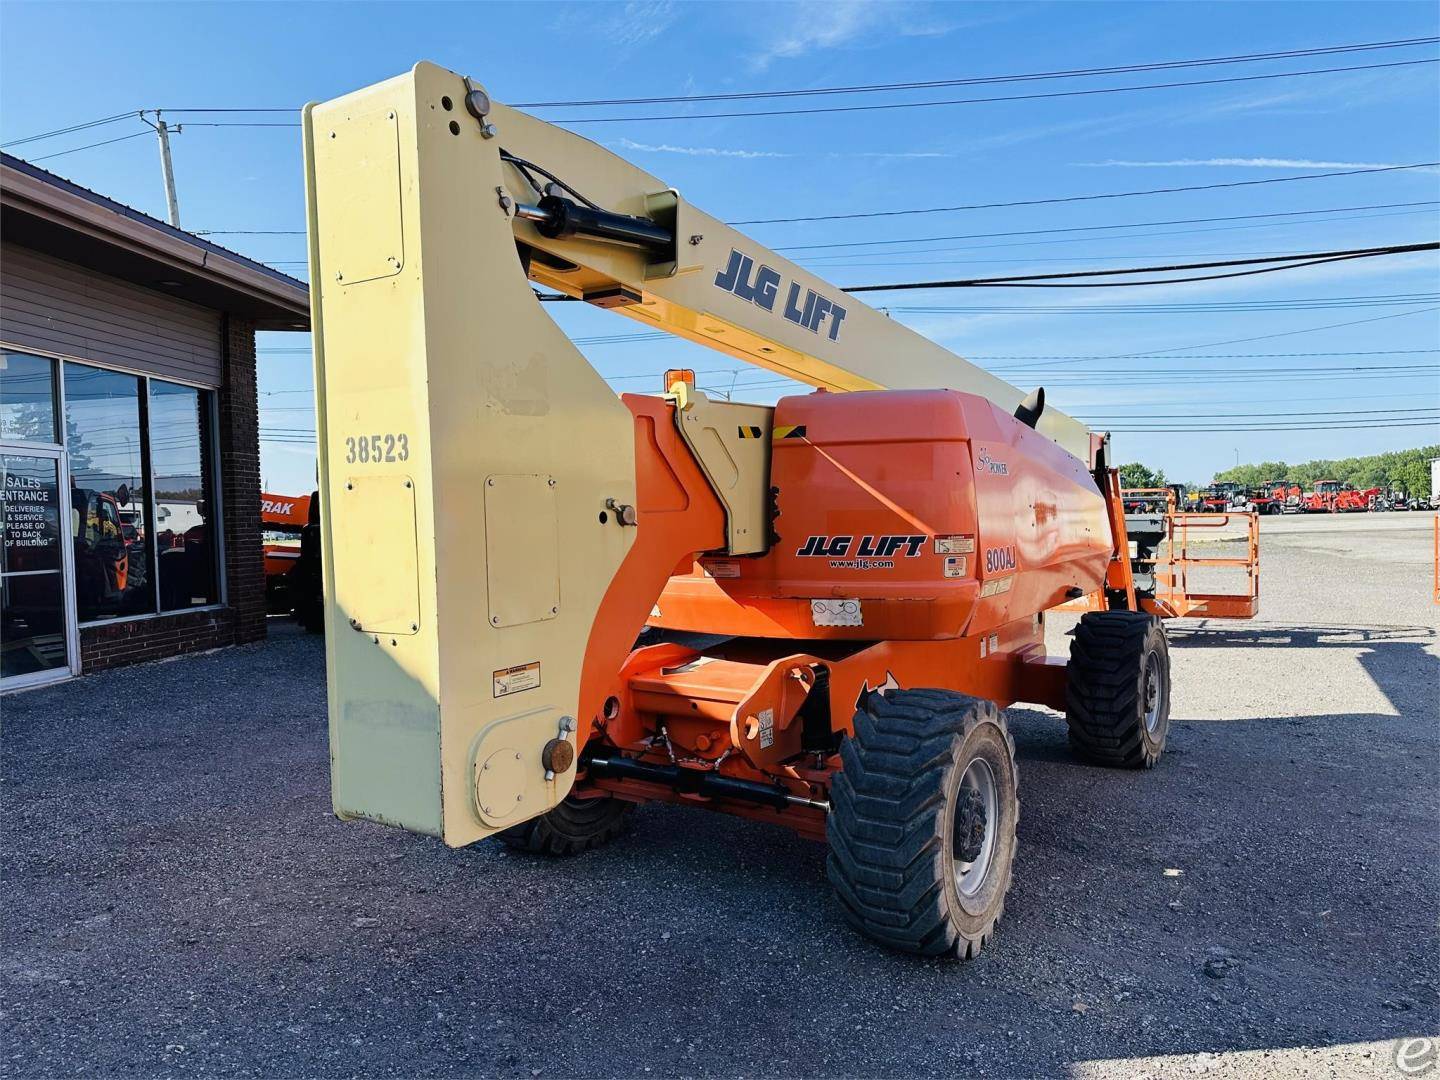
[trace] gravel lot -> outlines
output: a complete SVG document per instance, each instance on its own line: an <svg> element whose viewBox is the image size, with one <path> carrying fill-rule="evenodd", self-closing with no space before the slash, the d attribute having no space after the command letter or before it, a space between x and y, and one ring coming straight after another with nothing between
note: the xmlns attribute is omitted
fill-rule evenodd
<svg viewBox="0 0 1440 1080"><path fill-rule="evenodd" d="M537 861L488 842L463 849L330 815L321 642L276 623L269 644L121 671L4 699L0 991L0 1073L7 1075L415 1076L744 1075L1393 1076L1396 1039L1440 1036L1436 964L1440 914L1439 637L1430 592L1430 514L1265 520L1262 618L1250 624L1172 623L1175 687L1170 749L1159 768L1142 776L1083 767L1069 759L1062 727L1045 711L1011 710L1021 768L1021 848L1006 921L991 951L962 967L886 954L845 929L827 894L821 848L777 829L692 810L644 808L626 839L575 861Z"/></svg>

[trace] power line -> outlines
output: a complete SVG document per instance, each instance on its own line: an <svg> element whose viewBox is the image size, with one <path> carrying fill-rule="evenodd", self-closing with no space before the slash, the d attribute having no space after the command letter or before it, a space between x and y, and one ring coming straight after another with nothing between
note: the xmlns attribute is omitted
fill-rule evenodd
<svg viewBox="0 0 1440 1080"><path fill-rule="evenodd" d="M893 314L995 314L1000 313L1069 314L1126 314L1235 313L1301 310L1326 310L1413 305L1440 301L1440 293L1412 293L1408 294L1381 294L1363 297L1306 298L1241 301L1180 302L1147 304L1039 305L939 305L890 307L885 310Z"/></svg>
<svg viewBox="0 0 1440 1080"><path fill-rule="evenodd" d="M1115 87L1069 90L930 101L816 107L812 108L755 110L732 112L663 114L608 117L569 117L553 118L547 122L560 126L685 120L762 118L883 111L1056 99L1265 81L1328 74L1357 72L1440 63L1440 58L1423 59L1239 76L1234 76ZM223 121L193 125L211 127L262 127L299 128L299 122L262 123L239 121ZM164 111L180 113L212 110L177 109Z"/></svg>
<svg viewBox="0 0 1440 1080"><path fill-rule="evenodd" d="M0 148L9 148L45 139L88 129L113 123L126 118L139 116L139 109L126 112L51 130L0 144Z"/></svg>
<svg viewBox="0 0 1440 1080"><path fill-rule="evenodd" d="M1316 419L1326 416L1369 415L1395 415L1423 413L1440 414L1440 405L1417 408L1353 410L1349 409L1313 410L1290 412L1258 412L1180 413L1172 414L1154 413L1141 417L1121 418L1126 420L1143 419L1191 419L1198 420L1236 418L1312 417ZM1089 413L1082 411L1075 411L1070 414L1077 418L1113 418L1115 413Z"/></svg>
<svg viewBox="0 0 1440 1080"><path fill-rule="evenodd" d="M1430 162L1350 170L1344 170L1200 185L1179 186L1131 191L940 207L767 219L755 219L726 222L731 226L763 224L772 224L903 216L985 209L1006 208L1114 199L1142 196L1265 185L1314 179L1394 172L1436 167L1440 162Z"/></svg>
<svg viewBox="0 0 1440 1080"><path fill-rule="evenodd" d="M974 98L864 105L829 106L812 108L678 114L657 114L622 117L555 118L548 122L560 125L604 124L679 120L729 119L852 113L872 111L895 110L1092 96L1144 91L1266 81L1287 78L1434 64L1440 60L1426 59L1272 73L1113 87L1042 92Z"/></svg>
<svg viewBox="0 0 1440 1080"><path fill-rule="evenodd" d="M144 130L116 138L88 144L62 151L25 159L33 163L98 147L112 144L151 134L150 130Z"/></svg>
<svg viewBox="0 0 1440 1080"><path fill-rule="evenodd" d="M507 103L514 108L585 107L769 99L945 88L966 85L985 85L1136 73L1146 71L1168 70L1386 50L1436 44L1440 39L1434 36L1301 49L1076 69L1064 69L1032 73L876 84L864 84L780 90L627 98L518 102ZM296 107L231 107L165 108L164 112L216 114L296 113Z"/></svg>
<svg viewBox="0 0 1440 1080"><path fill-rule="evenodd" d="M521 102L511 103L514 108L584 107L766 99L940 88L965 85L984 85L1165 70L1379 50L1434 44L1440 41L1436 36L1297 50L1292 50L1079 69L1071 69L1034 73L878 84L864 84L803 89L587 100Z"/></svg>
<svg viewBox="0 0 1440 1080"><path fill-rule="evenodd" d="M1184 358L1171 356L1147 356L1127 354L1124 358L1144 360L1159 359L1245 359L1272 358L1300 358L1416 354L1440 352L1437 348L1315 352L1218 354L1199 354ZM1098 355L997 355L982 356L967 354L969 360L1080 360L1113 359L1117 357Z"/></svg>
<svg viewBox="0 0 1440 1080"><path fill-rule="evenodd" d="M1346 327L1440 311L1440 306L1413 311L1409 311L1332 324L1255 336L1159 350L1149 350L1155 354L1164 354L1216 347L1306 334L1326 330ZM1132 358L1140 354L1115 354L1105 358L1110 359L1123 359Z"/></svg>
<svg viewBox="0 0 1440 1080"><path fill-rule="evenodd" d="M1239 426L1229 425L1213 427L1175 427L1161 428L1111 427L1106 430L1115 433L1149 433L1153 434L1226 433L1241 431L1266 432L1330 431L1359 429L1437 427L1437 420L1386 422L1372 423L1366 422L1295 426L1275 425Z"/></svg>
<svg viewBox="0 0 1440 1080"><path fill-rule="evenodd" d="M1440 205L1438 200L1419 201L1319 209L1313 210L1120 223L1104 225L1006 231L907 238L899 239L777 246L771 250L789 252L847 247L878 246L957 240L1104 231L1120 229L1247 220L1263 218L1280 218L1368 210ZM195 235L305 235L304 229L270 230L225 230L199 230ZM1094 196L1098 198L1117 198L1132 194L1153 194L1157 191ZM1162 189L1166 192L1196 190L1201 188ZM764 223L740 221L727 223L733 225ZM949 209L973 209L986 208L978 206ZM1417 168L1425 166L1415 165L1402 168ZM809 219L779 219L784 220L813 220Z"/></svg>
<svg viewBox="0 0 1440 1080"><path fill-rule="evenodd" d="M1322 213L1348 213L1354 210L1390 210L1410 206L1440 206L1436 199L1427 199L1422 202L1406 203L1372 203L1367 206L1334 206L1321 210L1284 210L1278 213L1240 213L1218 217L1174 217L1163 222L1120 222L1115 225L1075 225L1062 229L1012 229L1005 232L972 232L951 236L914 236L901 240L846 240L840 243L793 243L775 249L775 251L815 251L822 248L875 248L902 243L928 243L943 240L980 240L993 239L999 236L1042 236L1063 232L1098 232L1109 229L1141 229L1159 225L1202 225L1213 222L1242 222L1260 217L1297 217ZM755 225L755 222L729 222L733 225Z"/></svg>
<svg viewBox="0 0 1440 1080"><path fill-rule="evenodd" d="M843 287L842 291L853 294L869 292L1001 286L1018 287L1092 287L1070 283L1068 279L1124 276L1140 273L1159 273L1283 262L1285 264L1241 272L1172 279L1103 283L1108 286L1119 287L1211 280L1275 272L1326 263L1440 249L1440 243L1427 243L1309 253L1282 258L1268 257L1101 270L1073 271L1036 275L1019 275L1007 277L962 279L943 281L891 283ZM1049 286L1040 282L1058 282Z"/></svg>

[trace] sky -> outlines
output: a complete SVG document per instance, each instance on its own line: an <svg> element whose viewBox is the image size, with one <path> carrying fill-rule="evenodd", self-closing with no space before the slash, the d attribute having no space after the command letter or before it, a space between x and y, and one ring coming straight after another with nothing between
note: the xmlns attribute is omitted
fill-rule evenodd
<svg viewBox="0 0 1440 1080"><path fill-rule="evenodd" d="M1440 8L1430 3L680 3L658 0L580 4L26 3L0 2L0 140L8 151L160 218L166 214L156 141L137 117L11 146L15 140L131 110L160 109L183 129L171 140L182 226L301 277L306 251L298 109L402 72L423 58L473 76L504 103L719 94L1022 75L1396 41L1440 33ZM1440 52L1434 44L1187 68L879 93L531 110L554 121L624 117L574 128L663 178L693 204L726 221L853 214L1203 186L1440 161ZM1161 468L1173 479L1200 483L1238 461L1332 459L1439 442L1440 432L1424 411L1440 404L1440 277L1434 252L1343 262L1256 276L1131 288L935 290L868 295L870 304L1025 389L1044 384L1051 404L1114 434L1117 458ZM1150 195L740 228L839 286L1206 261L1436 241L1440 172L1431 167ZM262 334L260 363L263 484L279 494L308 491L315 476L308 336ZM794 386L683 341L643 339L580 346L618 390L657 390L666 367L696 366L712 390L767 404ZM633 326L606 312L554 304L552 314L573 338L627 334ZM706 114L958 100L967 103L861 111L715 118ZM1073 91L1219 79L1235 81L1096 94Z"/></svg>

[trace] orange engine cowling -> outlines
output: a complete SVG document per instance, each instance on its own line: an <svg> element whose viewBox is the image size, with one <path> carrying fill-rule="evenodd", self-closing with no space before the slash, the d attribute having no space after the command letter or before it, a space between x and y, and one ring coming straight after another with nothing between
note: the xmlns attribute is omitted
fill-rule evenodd
<svg viewBox="0 0 1440 1080"><path fill-rule="evenodd" d="M746 637L867 640L935 640L988 632L1102 587L1113 545L1104 500L1085 464L982 397L948 390L823 393L784 398L775 406L771 479L777 513L772 546L763 557L702 557L689 574L671 577L648 623L664 628Z"/></svg>

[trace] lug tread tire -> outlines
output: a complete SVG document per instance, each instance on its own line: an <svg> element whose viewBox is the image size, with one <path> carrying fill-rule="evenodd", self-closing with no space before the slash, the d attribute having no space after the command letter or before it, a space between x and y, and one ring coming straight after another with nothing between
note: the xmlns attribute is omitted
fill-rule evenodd
<svg viewBox="0 0 1440 1080"><path fill-rule="evenodd" d="M553 809L533 819L500 832L497 836L510 847L528 852L553 856L572 856L599 847L625 832L633 804L614 797L578 799L568 797Z"/></svg>
<svg viewBox="0 0 1440 1080"><path fill-rule="evenodd" d="M871 694L855 715L854 734L840 745L842 767L830 786L831 809L827 821L827 873L847 922L868 936L897 950L966 960L978 954L993 935L1003 913L1004 898L1010 884L1019 803L1014 793L1014 744L1001 713L992 702L945 690L913 689ZM946 778L962 764L956 758L972 729L987 723L996 727L1008 757L1012 811L1001 808L1002 832L995 851L1000 877L992 908L981 917L966 917L970 930L961 929L951 911L953 890L948 889ZM1003 801L1007 784L998 781Z"/></svg>
<svg viewBox="0 0 1440 1080"><path fill-rule="evenodd" d="M1168 653L1163 626L1158 618L1138 611L1089 612L1082 617L1071 642L1067 686L1066 713L1071 747L1079 757L1097 764L1134 769L1153 768L1162 754L1168 725ZM1146 733L1140 697L1141 672L1147 652L1158 647L1165 665L1166 710L1156 734Z"/></svg>

